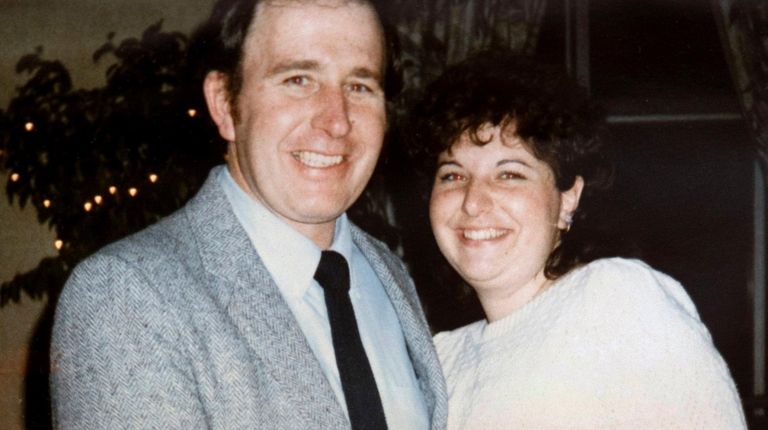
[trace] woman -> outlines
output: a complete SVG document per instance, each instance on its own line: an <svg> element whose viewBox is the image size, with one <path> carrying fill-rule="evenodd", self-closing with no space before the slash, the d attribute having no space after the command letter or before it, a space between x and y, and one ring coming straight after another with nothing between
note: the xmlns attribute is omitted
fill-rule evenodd
<svg viewBox="0 0 768 430"><path fill-rule="evenodd" d="M426 91L427 96L415 111L417 143L432 155L434 176L430 205L430 219L437 244L449 263L475 291L487 318L453 331L437 334L435 341L449 388L449 429L738 429L746 427L737 391L728 370L684 289L673 279L637 260L597 257L587 235L578 231L580 222L585 219L584 202L609 179L598 132L600 117L579 89L558 72L501 52L486 52L451 68Z"/></svg>

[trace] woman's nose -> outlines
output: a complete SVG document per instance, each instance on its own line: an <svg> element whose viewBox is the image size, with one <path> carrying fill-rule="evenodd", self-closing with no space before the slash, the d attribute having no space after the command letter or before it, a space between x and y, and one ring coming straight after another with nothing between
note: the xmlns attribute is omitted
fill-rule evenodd
<svg viewBox="0 0 768 430"><path fill-rule="evenodd" d="M470 180L465 189L465 193L462 208L465 213L471 216L478 216L490 210L493 206L493 200L486 185L479 181L475 180Z"/></svg>

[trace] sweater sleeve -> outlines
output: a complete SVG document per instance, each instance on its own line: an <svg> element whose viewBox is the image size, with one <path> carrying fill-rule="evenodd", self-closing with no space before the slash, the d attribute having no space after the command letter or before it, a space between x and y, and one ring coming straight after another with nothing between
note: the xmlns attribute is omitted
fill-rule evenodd
<svg viewBox="0 0 768 430"><path fill-rule="evenodd" d="M596 355L597 365L605 369L602 378L612 379L614 383L603 385L617 387L617 391L598 393L612 397L610 402L616 410L609 412L619 419L630 417L634 428L745 429L746 424L739 396L726 364L716 349L708 331L701 321L692 302L680 284L670 277L652 269L642 262L614 259L606 262L598 262L599 267L589 279L586 295L588 306L583 310L594 317L590 340L603 349Z"/></svg>
<svg viewBox="0 0 768 430"><path fill-rule="evenodd" d="M67 429L146 428L178 429L201 428L205 427L205 418L196 393L192 373L187 365L178 324L157 290L138 268L115 256L96 255L77 267L64 289L57 308L51 351L51 393L55 427Z"/></svg>

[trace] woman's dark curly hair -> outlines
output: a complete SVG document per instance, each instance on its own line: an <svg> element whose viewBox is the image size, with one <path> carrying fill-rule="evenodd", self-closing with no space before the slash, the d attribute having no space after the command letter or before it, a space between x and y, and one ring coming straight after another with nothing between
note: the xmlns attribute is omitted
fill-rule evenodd
<svg viewBox="0 0 768 430"><path fill-rule="evenodd" d="M466 132L476 145L489 143L478 138L478 131L487 124L504 128L513 127L514 134L520 137L537 158L547 163L554 173L556 187L562 191L571 189L577 176L581 176L585 184L582 193L580 208L574 216L574 224L571 230L561 232L559 244L550 255L545 266L545 275L554 280L576 267L597 258L593 247L580 232L580 226L587 217L584 201L593 197L594 193L605 189L611 181L612 170L603 149L603 144L599 136L603 128L603 115L589 99L586 93L561 70L506 51L493 50L480 52L464 61L449 68L426 89L424 97L412 112L410 129L411 135L410 151L422 158L430 174L434 175L438 155L452 147Z"/></svg>

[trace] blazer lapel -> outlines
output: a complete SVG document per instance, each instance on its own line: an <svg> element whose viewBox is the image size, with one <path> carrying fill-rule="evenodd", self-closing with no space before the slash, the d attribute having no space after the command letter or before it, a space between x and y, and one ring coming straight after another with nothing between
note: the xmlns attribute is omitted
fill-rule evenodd
<svg viewBox="0 0 768 430"><path fill-rule="evenodd" d="M387 250L380 249L383 245L374 243L363 231L352 225L353 240L367 258L385 289L392 303L398 317L412 362L429 410L432 416L433 425L441 420L435 418L447 412L446 405L446 390L439 362L433 346L432 339L412 282L393 255Z"/></svg>
<svg viewBox="0 0 768 430"><path fill-rule="evenodd" d="M288 402L285 406L287 413L306 422L306 428L343 428L349 425L347 419L290 309L236 217L217 180L211 175L195 198L188 204L188 217L197 236L200 255L213 292L227 309L237 329L244 337L250 349Z"/></svg>

